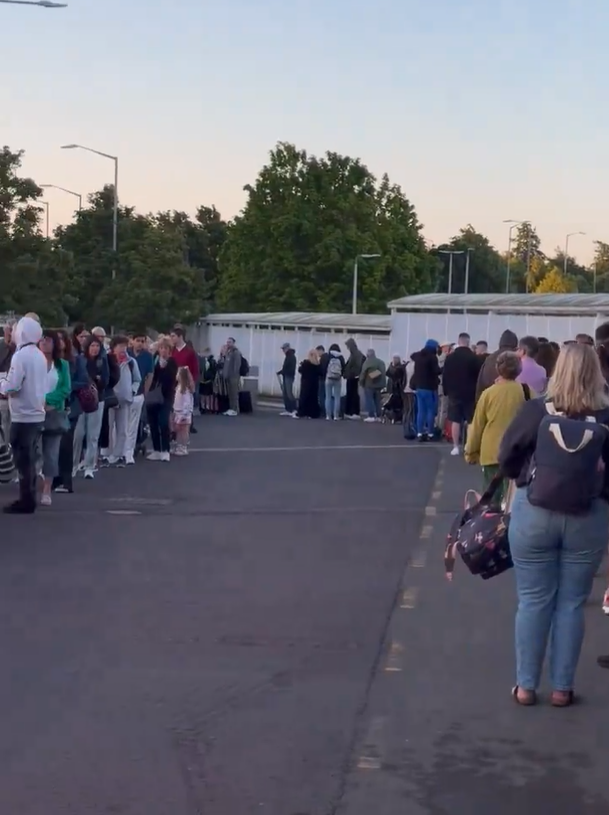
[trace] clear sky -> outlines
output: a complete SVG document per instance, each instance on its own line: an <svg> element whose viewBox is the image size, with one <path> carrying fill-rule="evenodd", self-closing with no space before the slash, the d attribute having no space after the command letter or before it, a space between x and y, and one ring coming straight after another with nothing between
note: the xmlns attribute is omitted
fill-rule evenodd
<svg viewBox="0 0 609 815"><path fill-rule="evenodd" d="M40 183L52 183L87 193L112 180L111 162L82 152L58 150L62 143L77 142L120 156L120 200L142 211L175 208L193 212L198 204L215 205L228 218L244 205L243 185L252 182L275 142L286 139L315 154L330 150L360 157L377 176L387 171L415 205L428 240L439 244L470 222L504 251L508 240L504 219L530 219L536 226L546 253L564 242L565 232L583 230L588 235L571 238L570 250L583 262L591 261L594 239L609 241L606 204L609 177L607 100L609 8L608 0L365 0L67 0L69 8L56 10L0 4L3 73L0 94L0 143L27 150L23 169ZM57 191L48 191L53 225L71 217L73 199Z"/></svg>

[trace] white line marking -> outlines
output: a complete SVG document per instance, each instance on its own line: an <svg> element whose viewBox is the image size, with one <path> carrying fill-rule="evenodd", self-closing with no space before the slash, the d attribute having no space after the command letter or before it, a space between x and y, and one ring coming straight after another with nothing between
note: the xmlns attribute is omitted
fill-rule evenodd
<svg viewBox="0 0 609 815"><path fill-rule="evenodd" d="M424 525L421 530L420 539L426 539L430 537L434 528L430 525Z"/></svg>
<svg viewBox="0 0 609 815"><path fill-rule="evenodd" d="M400 608L405 609L413 609L415 608L418 595L418 589L414 587L404 589L402 596L400 604Z"/></svg>
<svg viewBox="0 0 609 815"><path fill-rule="evenodd" d="M371 721L364 742L362 755L358 758L357 769L372 770L380 769L383 750L385 717L376 716Z"/></svg>
<svg viewBox="0 0 609 815"><path fill-rule="evenodd" d="M397 449L425 449L424 446L416 444L406 444L384 445L336 445L273 447L251 447L217 448L189 448L189 453L230 453L253 452L281 452L322 451L349 450L374 450Z"/></svg>
<svg viewBox="0 0 609 815"><path fill-rule="evenodd" d="M411 562L411 566L414 568L424 568L426 564L427 557L426 550L424 549L417 553Z"/></svg>
<svg viewBox="0 0 609 815"><path fill-rule="evenodd" d="M106 510L106 514L117 515L141 515L142 513L136 510Z"/></svg>
<svg viewBox="0 0 609 815"><path fill-rule="evenodd" d="M436 507L429 505L425 507L425 515L428 516L436 516Z"/></svg>
<svg viewBox="0 0 609 815"><path fill-rule="evenodd" d="M441 496L441 490L437 490L432 493L432 500L437 501Z"/></svg>
<svg viewBox="0 0 609 815"><path fill-rule="evenodd" d="M402 645L396 642L392 642L389 650L385 672L401 672L402 668L399 664L401 660L401 656L404 650Z"/></svg>

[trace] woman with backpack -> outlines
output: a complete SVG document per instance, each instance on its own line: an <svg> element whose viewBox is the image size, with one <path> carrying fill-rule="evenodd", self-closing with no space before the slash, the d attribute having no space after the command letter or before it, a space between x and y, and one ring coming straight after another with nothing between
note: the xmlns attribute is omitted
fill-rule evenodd
<svg viewBox="0 0 609 815"><path fill-rule="evenodd" d="M502 472L517 482L509 529L509 540L515 571L518 600L516 619L516 685L513 690L514 699L521 705L535 705L546 648L549 640L549 667L552 686L551 704L557 708L573 704L575 675L584 635L584 608L590 593L594 576L606 548L609 517L609 401L598 358L593 348L575 343L562 349L545 397L526 402L508 428L501 443L498 460Z"/></svg>
<svg viewBox="0 0 609 815"><path fill-rule="evenodd" d="M326 404L325 408L326 416L326 420L331 420L338 421L340 418L342 379L345 368L345 361L340 351L339 345L335 343L329 347L329 355L325 381Z"/></svg>

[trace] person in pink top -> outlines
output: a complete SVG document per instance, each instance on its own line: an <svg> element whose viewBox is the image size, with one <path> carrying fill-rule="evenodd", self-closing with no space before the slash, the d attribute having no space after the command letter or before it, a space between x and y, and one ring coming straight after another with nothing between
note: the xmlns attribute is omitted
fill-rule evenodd
<svg viewBox="0 0 609 815"><path fill-rule="evenodd" d="M539 343L536 337L530 336L526 336L520 339L517 352L521 360L522 369L520 374L517 379L517 382L528 385L535 395L539 396L545 393L548 379L546 369L538 364L535 359L539 349Z"/></svg>

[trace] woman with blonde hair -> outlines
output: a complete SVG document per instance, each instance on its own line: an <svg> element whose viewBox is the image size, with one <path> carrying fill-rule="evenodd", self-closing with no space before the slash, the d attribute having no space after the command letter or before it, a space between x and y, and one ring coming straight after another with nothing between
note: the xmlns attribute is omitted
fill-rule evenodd
<svg viewBox="0 0 609 815"><path fill-rule="evenodd" d="M316 349L311 349L308 353L306 359L301 362L298 371L301 376L300 389L297 412L293 418L320 418L320 408L318 396L319 392L319 384L322 373L322 369L320 363L320 356Z"/></svg>
<svg viewBox="0 0 609 815"><path fill-rule="evenodd" d="M574 343L561 350L545 398L531 400L523 405L504 435L498 457L502 473L516 481L515 497L512 505L509 538L515 569L518 604L516 619L516 685L513 690L514 699L521 705L535 705L547 643L549 639L549 669L552 686L551 704L556 707L566 707L574 701L574 680L584 635L584 607L591 591L593 579L606 547L609 520L609 399L598 359L592 347Z"/></svg>

